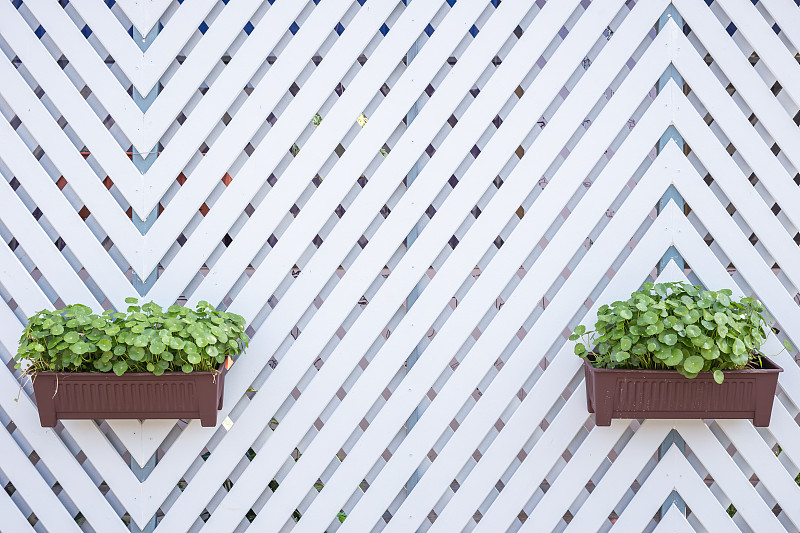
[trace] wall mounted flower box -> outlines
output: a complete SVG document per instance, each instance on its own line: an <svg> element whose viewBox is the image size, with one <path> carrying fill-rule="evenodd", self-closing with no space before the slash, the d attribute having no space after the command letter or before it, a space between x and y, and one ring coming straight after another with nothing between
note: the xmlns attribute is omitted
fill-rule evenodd
<svg viewBox="0 0 800 533"><path fill-rule="evenodd" d="M575 354L584 358L588 411L595 413L597 426L609 426L612 418L684 419L751 419L756 427L769 425L778 376L783 370L759 350L772 330L772 322L763 304L751 296L735 300L731 289L712 291L683 282L647 283L627 299L598 307L596 329L588 332L585 325L578 325L570 337L571 341L584 340L575 344ZM787 340L783 342L787 351L793 349Z"/></svg>
<svg viewBox="0 0 800 533"><path fill-rule="evenodd" d="M86 305L74 304L59 310L43 310L30 317L21 337L16 359L22 378L31 378L42 427L52 427L62 419L200 419L203 426L216 426L217 411L222 407L224 377L233 362L231 357L240 354L248 344L245 319L237 314L218 310L205 301L198 302L195 311L176 304L166 309L152 302L139 305L137 298L126 298L127 312L107 310L98 316Z"/></svg>
<svg viewBox="0 0 800 533"><path fill-rule="evenodd" d="M54 427L59 419L199 419L203 427L214 427L217 421L217 412L222 406L226 368L221 364L219 372L167 372L159 376L148 373L126 373L120 376L113 373L40 372L36 375L33 386L42 427Z"/></svg>
<svg viewBox="0 0 800 533"><path fill-rule="evenodd" d="M725 377L722 383L716 383L711 372L702 372L692 379L687 378L672 370L651 370L595 368L588 359L584 359L588 411L595 414L597 426L609 426L613 418L682 419L751 419L756 427L769 426L778 376L783 369L768 358L762 357L763 367L724 371Z"/></svg>

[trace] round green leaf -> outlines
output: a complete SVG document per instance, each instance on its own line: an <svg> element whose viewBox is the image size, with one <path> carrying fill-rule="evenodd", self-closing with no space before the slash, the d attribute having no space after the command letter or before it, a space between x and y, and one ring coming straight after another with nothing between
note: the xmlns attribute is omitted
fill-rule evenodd
<svg viewBox="0 0 800 533"><path fill-rule="evenodd" d="M578 335L582 335L585 334L586 328L584 325L579 325L575 328L574 333L574 334Z"/></svg>
<svg viewBox="0 0 800 533"><path fill-rule="evenodd" d="M720 352L717 346L713 346L711 349L701 348L701 354L704 359L711 360L718 358L720 354Z"/></svg>
<svg viewBox="0 0 800 533"><path fill-rule="evenodd" d="M621 362L626 360L630 358L630 354L629 352L620 350L612 353L612 358L616 361Z"/></svg>
<svg viewBox="0 0 800 533"><path fill-rule="evenodd" d="M627 336L623 336L620 340L620 342L619 346L622 351L629 351L632 345L632 341L631 338Z"/></svg>
<svg viewBox="0 0 800 533"><path fill-rule="evenodd" d="M676 344L677 340L677 335L674 333L666 333L663 337L663 342L669 346L673 346Z"/></svg>
<svg viewBox="0 0 800 533"><path fill-rule="evenodd" d="M68 331L64 336L64 341L71 344L75 343L80 339L80 335L77 332L73 331Z"/></svg>
<svg viewBox="0 0 800 533"><path fill-rule="evenodd" d="M187 356L187 360L192 364L199 364L201 360L201 356L196 353L192 353L194 354L188 354Z"/></svg>
<svg viewBox="0 0 800 533"><path fill-rule="evenodd" d="M622 308L619 312L619 316L626 320L628 320L632 318L633 314L629 308Z"/></svg>
<svg viewBox="0 0 800 533"><path fill-rule="evenodd" d="M116 375L122 375L128 368L128 364L124 361L118 361L112 366L113 370Z"/></svg>
<svg viewBox="0 0 800 533"><path fill-rule="evenodd" d="M693 373L697 373L701 371L704 365L704 361L702 357L694 355L685 359L683 362L684 369L688 372Z"/></svg>
<svg viewBox="0 0 800 533"><path fill-rule="evenodd" d="M154 341L150 343L150 352L155 355L157 355L163 353L166 348L166 346L159 339L158 341Z"/></svg>
<svg viewBox="0 0 800 533"><path fill-rule="evenodd" d="M678 348L674 348L668 351L670 356L663 360L665 365L674 367L678 365L683 359L683 355L682 351Z"/></svg>
<svg viewBox="0 0 800 533"><path fill-rule="evenodd" d="M104 351L108 351L111 350L112 344L110 340L105 338L98 340L97 343L98 348Z"/></svg>
<svg viewBox="0 0 800 533"><path fill-rule="evenodd" d="M136 346L128 348L128 354L130 358L135 361L141 361L144 359L145 351L143 347Z"/></svg>
<svg viewBox="0 0 800 533"><path fill-rule="evenodd" d="M182 371L185 373L191 373L193 369L193 368L191 364L185 364L181 366Z"/></svg>
<svg viewBox="0 0 800 533"><path fill-rule="evenodd" d="M658 315L653 311L646 311L642 316L643 321L647 324L649 325L654 324L656 323L658 319Z"/></svg>
<svg viewBox="0 0 800 533"><path fill-rule="evenodd" d="M208 345L205 350L207 354L211 357L216 357L219 353L219 351L215 345Z"/></svg>
<svg viewBox="0 0 800 533"><path fill-rule="evenodd" d="M720 312L716 312L713 317L715 322L720 325L724 325L728 323L728 318L724 313Z"/></svg>
<svg viewBox="0 0 800 533"><path fill-rule="evenodd" d="M583 344L579 343L577 343L574 347L574 351L575 355L581 356L587 352L586 348Z"/></svg>
<svg viewBox="0 0 800 533"><path fill-rule="evenodd" d="M713 377L716 383L720 384L723 382L724 378L724 374L720 369L719 371L718 369L713 371Z"/></svg>
<svg viewBox="0 0 800 533"><path fill-rule="evenodd" d="M686 327L686 335L691 338L699 337L702 333L701 329L697 325L691 324Z"/></svg>
<svg viewBox="0 0 800 533"><path fill-rule="evenodd" d="M80 355L86 353L88 350L89 352L87 343L83 342L84 341L80 341L75 343L70 346L70 350L75 354Z"/></svg>

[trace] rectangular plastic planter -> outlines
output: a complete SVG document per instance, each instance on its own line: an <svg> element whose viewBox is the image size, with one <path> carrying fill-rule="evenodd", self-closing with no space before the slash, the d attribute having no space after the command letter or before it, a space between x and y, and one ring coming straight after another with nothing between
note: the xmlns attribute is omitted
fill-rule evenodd
<svg viewBox="0 0 800 533"><path fill-rule="evenodd" d="M710 372L701 372L696 378L688 379L675 371L595 368L588 360L584 360L588 411L596 414L596 426L609 426L612 418L637 419L752 419L755 426L769 426L772 408L779 373L784 370L767 357L762 357L763 368L724 371L725 377L722 384L716 384Z"/></svg>
<svg viewBox="0 0 800 533"><path fill-rule="evenodd" d="M57 420L70 419L184 419L199 418L203 427L212 427L216 426L217 412L222 406L226 365L221 365L218 373L206 372L168 372L156 377L151 373L131 373L118 376L113 373L65 373L41 372L36 375L33 385L42 427L55 427Z"/></svg>

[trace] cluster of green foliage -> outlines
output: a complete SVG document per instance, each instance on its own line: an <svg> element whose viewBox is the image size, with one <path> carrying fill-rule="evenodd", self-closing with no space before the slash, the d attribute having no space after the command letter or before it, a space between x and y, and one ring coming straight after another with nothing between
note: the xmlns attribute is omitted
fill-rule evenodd
<svg viewBox="0 0 800 533"><path fill-rule="evenodd" d="M583 324L575 328L570 340L583 340L575 345L575 354L589 359L596 368L657 369L674 369L689 378L696 377L700 371L711 371L716 382L721 384L724 379L723 370L742 369L749 365L760 365L760 354L758 350L771 330L770 320L764 316L765 310L760 302L751 297L744 297L738 302L731 299L732 292L728 289L711 291L682 282L661 283L655 284L647 282L626 301L617 301L599 308L595 330L589 332ZM785 347L791 351L791 345L785 340Z"/></svg>
<svg viewBox="0 0 800 533"><path fill-rule="evenodd" d="M24 367L24 374L34 375L38 372L113 372L119 375L129 372L151 372L157 376L170 371L215 371L225 360L226 356L240 354L250 341L245 332L245 319L233 313L218 311L206 301L199 302L194 310L174 304L166 310L152 302L139 306L137 298L127 298L127 313L108 310L99 315L84 305L74 304L59 310L43 310L30 317L19 342L16 368Z"/></svg>

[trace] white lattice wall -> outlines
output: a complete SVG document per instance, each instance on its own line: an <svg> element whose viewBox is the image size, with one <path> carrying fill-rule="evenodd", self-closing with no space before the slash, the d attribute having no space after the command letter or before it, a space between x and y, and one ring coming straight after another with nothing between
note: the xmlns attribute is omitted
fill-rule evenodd
<svg viewBox="0 0 800 533"><path fill-rule="evenodd" d="M781 336L800 346L800 55L800 9L793 0L672 0L685 25L654 29L669 0L413 0L141 0L0 0L0 358L0 529L3 533L88 531L112 533L158 521L157 532L368 532L725 531L800 532L800 366L786 352L770 428L755 429L749 421L618 421L598 429L586 409L581 364L565 337L580 322L591 323L598 304L624 296L655 275L657 262L672 244L685 258L690 281L760 297L780 325ZM253 343L229 374L221 420L228 417L232 427L202 428L198 421L65 421L53 429L41 429L29 385L19 391L12 360L23 321L37 310L79 301L101 308L124 308L134 274L145 280L156 269L159 277L145 297L167 305L204 299L248 318ZM675 509L659 520L659 507L674 489L688 503L686 518ZM673 427L687 441L685 456L674 446L658 461L658 448ZM687 208L654 208L671 184L685 197ZM654 148L669 125L675 125L687 147ZM657 81L672 62L685 82L656 91ZM130 468L156 455L158 463L141 482ZM144 236L133 222L156 209L159 217ZM131 159L132 152L156 159L143 175ZM134 37L159 32L143 53ZM143 112L135 102L153 90L155 99ZM411 369L404 363L418 344L420 359ZM408 249L404 240L416 226L420 235ZM420 298L409 309L405 302L416 286ZM420 420L407 432L406 421L416 409Z"/></svg>

